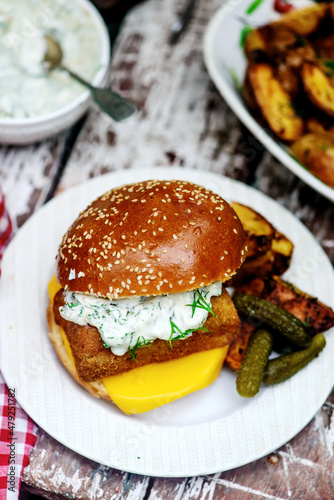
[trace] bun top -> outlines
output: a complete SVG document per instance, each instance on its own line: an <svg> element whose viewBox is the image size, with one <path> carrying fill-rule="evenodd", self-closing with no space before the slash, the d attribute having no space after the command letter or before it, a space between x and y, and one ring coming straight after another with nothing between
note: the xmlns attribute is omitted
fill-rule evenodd
<svg viewBox="0 0 334 500"><path fill-rule="evenodd" d="M218 280L227 281L241 265L246 256L244 232L240 221L233 209L220 196L205 188L189 182L177 180L166 181L150 180L112 189L97 199L81 213L64 236L57 257L57 278L60 284L68 290L92 294L102 297L121 298L183 292L204 286Z"/></svg>

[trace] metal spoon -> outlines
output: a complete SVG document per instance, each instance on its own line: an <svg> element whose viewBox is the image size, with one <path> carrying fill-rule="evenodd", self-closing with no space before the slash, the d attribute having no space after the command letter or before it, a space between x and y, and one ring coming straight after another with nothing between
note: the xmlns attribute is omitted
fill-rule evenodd
<svg viewBox="0 0 334 500"><path fill-rule="evenodd" d="M132 103L128 101L116 93L108 89L96 88L61 63L63 55L61 47L56 40L49 36L45 36L46 47L46 51L43 62L44 68L48 71L58 68L66 71L71 77L90 90L94 102L106 113L116 121L122 121L128 118L137 112L137 107Z"/></svg>

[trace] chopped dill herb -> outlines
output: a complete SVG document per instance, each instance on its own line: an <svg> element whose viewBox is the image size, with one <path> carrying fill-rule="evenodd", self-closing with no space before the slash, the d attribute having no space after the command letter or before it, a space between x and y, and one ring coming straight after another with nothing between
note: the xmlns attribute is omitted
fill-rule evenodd
<svg viewBox="0 0 334 500"><path fill-rule="evenodd" d="M67 302L66 305L68 307L71 309L72 309L80 304L78 303L73 303L71 304Z"/></svg>
<svg viewBox="0 0 334 500"><path fill-rule="evenodd" d="M153 339L149 340L146 340L143 336L139 336L134 346L133 347L129 346L128 349L129 355L130 353L130 358L127 360L132 359L135 361L137 361L136 352L138 348L141 348L146 346L152 344L154 340ZM134 332L132 332L131 335L132 336Z"/></svg>
<svg viewBox="0 0 334 500"><path fill-rule="evenodd" d="M172 350L172 341L178 340L184 338L186 338L189 334L194 332L198 330L199 329L204 329L208 334L209 332L206 328L202 327L201 327L194 329L188 329L183 332L182 331L172 320L170 317L171 330L171 334L169 338L169 343ZM178 335L174 336L175 333L178 333Z"/></svg>
<svg viewBox="0 0 334 500"><path fill-rule="evenodd" d="M186 304L186 306L188 306L192 307L192 317L194 316L196 308L203 309L207 311L213 315L215 318L215 315L210 305L205 299L206 296L208 292L205 295L205 297L203 297L203 293L199 290L195 290L193 296L193 303L191 304Z"/></svg>
<svg viewBox="0 0 334 500"><path fill-rule="evenodd" d="M263 1L264 0L254 0L248 7L246 11L246 14L249 15L253 13L259 7Z"/></svg>
<svg viewBox="0 0 334 500"><path fill-rule="evenodd" d="M253 31L253 28L251 26L247 25L245 25L242 29L240 33L240 41L239 43L242 48L245 46L246 39L249 34Z"/></svg>

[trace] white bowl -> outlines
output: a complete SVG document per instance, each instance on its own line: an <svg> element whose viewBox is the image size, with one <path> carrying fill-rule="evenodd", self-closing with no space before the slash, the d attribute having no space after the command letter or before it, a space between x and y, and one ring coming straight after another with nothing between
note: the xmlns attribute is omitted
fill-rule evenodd
<svg viewBox="0 0 334 500"><path fill-rule="evenodd" d="M240 43L241 33L243 25L260 26L280 17L273 9L274 0L263 0L252 14L247 14L247 9L252 5L252 0L230 0L221 7L212 18L206 30L204 41L204 61L211 77L224 99L244 124L259 141L287 168L314 189L334 203L334 189L325 184L295 160L288 151L287 147L278 140L274 139L270 133L258 123L247 108L236 86L236 80L239 85L243 82L247 64L243 49ZM294 7L299 8L314 4L308 0L294 0ZM248 150L251 152L251 145Z"/></svg>
<svg viewBox="0 0 334 500"><path fill-rule="evenodd" d="M0 118L0 143L5 144L12 144L23 145L43 140L60 132L72 126L87 110L91 103L91 99L90 92L83 88L83 92L70 103L61 107L55 111L35 117L23 118ZM99 68L92 82L93 85L101 86L105 83L110 59L110 41L107 28L101 16L95 7L87 0L76 0L89 14L97 27L100 37L101 50L100 51L100 63Z"/></svg>

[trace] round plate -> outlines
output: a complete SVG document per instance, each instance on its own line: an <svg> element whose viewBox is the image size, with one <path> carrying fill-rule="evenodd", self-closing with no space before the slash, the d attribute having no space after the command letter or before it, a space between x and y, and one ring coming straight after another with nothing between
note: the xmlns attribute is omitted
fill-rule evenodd
<svg viewBox="0 0 334 500"><path fill-rule="evenodd" d="M96 399L74 382L58 359L49 340L46 313L48 301L47 284L54 272L54 259L62 236L81 210L96 197L110 188L126 183L147 179L175 179L190 180L215 191L229 201L235 200L247 204L266 216L277 228L291 238L295 246L292 263L286 277L300 288L332 306L334 302L333 269L322 249L304 226L284 208L257 191L240 183L211 173L175 168L153 168L118 172L95 178L77 187L67 190L35 213L15 236L4 255L0 294L1 369L8 386L15 389L19 403L37 424L57 440L78 453L97 462L119 469L146 475L180 477L212 473L237 467L264 456L289 440L307 424L326 399L334 384L332 361L334 357L334 331L326 332L327 346L315 360L291 379L275 387L265 387L251 400L242 399L235 390L235 374L224 368L218 378L210 387L150 412L136 416L127 416L110 403Z"/></svg>
<svg viewBox="0 0 334 500"><path fill-rule="evenodd" d="M223 97L238 117L257 139L284 165L297 176L314 189L330 200L334 202L334 189L319 180L290 155L285 145L272 137L272 133L261 126L252 116L246 106L239 92L239 87L243 84L247 63L241 42L242 32L245 26L258 27L280 17L273 11L274 0L263 0L252 14L246 14L247 9L252 4L252 0L233 0L226 3L212 18L207 28L204 40L204 58L209 74ZM293 5L298 9L315 3L304 0L296 0Z"/></svg>

